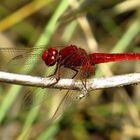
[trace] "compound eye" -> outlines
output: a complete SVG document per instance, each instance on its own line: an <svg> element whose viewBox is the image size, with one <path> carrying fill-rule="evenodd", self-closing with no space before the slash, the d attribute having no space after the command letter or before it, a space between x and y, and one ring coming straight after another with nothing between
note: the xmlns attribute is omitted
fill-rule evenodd
<svg viewBox="0 0 140 140"><path fill-rule="evenodd" d="M54 48L50 48L46 50L45 50L42 55L42 58L44 62L45 60L45 64L49 66L53 66L57 61L58 57L58 51Z"/></svg>

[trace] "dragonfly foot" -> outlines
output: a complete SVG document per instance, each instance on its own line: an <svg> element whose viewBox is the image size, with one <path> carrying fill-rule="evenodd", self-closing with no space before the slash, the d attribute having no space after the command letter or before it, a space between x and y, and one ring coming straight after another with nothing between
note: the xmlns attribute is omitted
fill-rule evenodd
<svg viewBox="0 0 140 140"><path fill-rule="evenodd" d="M52 75L48 77L52 80L50 81L54 81L53 83L51 82L50 82L49 86L53 86L53 85L57 84L60 79L61 78L56 75ZM55 81L53 80L55 79Z"/></svg>
<svg viewBox="0 0 140 140"><path fill-rule="evenodd" d="M81 94L77 96L76 99L80 100L88 96L88 94Z"/></svg>

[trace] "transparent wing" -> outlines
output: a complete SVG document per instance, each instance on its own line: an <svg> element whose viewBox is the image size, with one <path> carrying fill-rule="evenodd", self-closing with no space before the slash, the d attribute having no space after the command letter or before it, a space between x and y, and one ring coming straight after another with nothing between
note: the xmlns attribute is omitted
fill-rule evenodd
<svg viewBox="0 0 140 140"><path fill-rule="evenodd" d="M3 68L8 68L8 69L14 66L21 66L22 63L22 66L26 64L27 65L29 65L33 63L36 59L36 57L40 58L38 59L39 63L37 64L41 64L43 62L42 59L42 53L45 49L51 47L45 46L44 48L44 45L39 45L39 46L24 48L26 47L22 48L0 48L0 58L2 61L0 63L1 68L3 66L5 67ZM54 46L57 48L61 48L65 46L63 46Z"/></svg>
<svg viewBox="0 0 140 140"><path fill-rule="evenodd" d="M11 61L10 62L14 61L12 62L16 61L20 62L22 60L23 62L23 60L25 61L30 58L30 59L34 59L35 56L40 55L41 55L41 51L45 50L43 49L45 48L0 48L0 53L6 60L7 62Z"/></svg>
<svg viewBox="0 0 140 140"><path fill-rule="evenodd" d="M11 48L7 49L9 48L4 49L6 48L2 49L1 48L0 52L2 51L10 53L14 53L15 58L14 56L12 59L10 63L12 63L12 60L15 62L18 62L20 64L22 63L21 60L25 60L26 61L29 57L31 60L31 61L30 61L28 62L32 62L32 61L33 60L35 55L40 55L37 50L42 51L45 49L43 48L44 49L40 48L29 49L27 48L28 49L23 48L22 50L21 48L15 49ZM71 91L71 87L68 91L66 91L64 95L60 101L60 103L58 103L58 105L55 110L53 115L52 116L52 120L56 120L60 115L61 117L62 112L63 112L71 105L76 101L77 101L77 97L80 93L81 92L77 92ZM36 90L38 90L38 93L36 95L36 97L41 95L38 94L44 94L44 98L43 99L40 103L38 101L37 104L33 104L36 106L41 104L45 102L49 95L44 93L46 92L44 91L43 93L42 90L47 90L45 89L39 89L41 90L36 89L33 90L33 91L29 92L28 91L25 95L27 96L24 96L25 104L27 107L27 109L29 105L30 106L34 101L32 97L32 96L34 93L35 90L36 93ZM67 59L70 57L72 57L74 54L72 56L68 56ZM58 93L61 94L63 90L62 91ZM51 92L50 94L52 94Z"/></svg>
<svg viewBox="0 0 140 140"><path fill-rule="evenodd" d="M81 94L80 91L74 91L70 89L68 90L60 90L62 91L54 90L49 90L37 88L34 89L28 92L25 91L25 93L22 99L24 99L21 101L23 101L21 105L21 110L28 110L32 107L35 107L40 106L40 105L45 107L47 112L49 120L51 123L55 121L60 118L62 114L72 105L78 101L79 101L77 97L78 96ZM40 101L39 102L35 102L34 98L35 96L37 100L38 99L40 95L41 97L43 93L43 99ZM38 93L35 92L37 91Z"/></svg>

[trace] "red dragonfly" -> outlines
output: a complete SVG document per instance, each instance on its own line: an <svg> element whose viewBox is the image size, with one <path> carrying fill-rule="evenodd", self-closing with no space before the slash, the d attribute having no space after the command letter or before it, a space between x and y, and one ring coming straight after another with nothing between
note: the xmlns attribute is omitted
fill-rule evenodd
<svg viewBox="0 0 140 140"><path fill-rule="evenodd" d="M61 76L60 75L61 70L59 69L63 66L70 69L75 71L76 72L73 76L72 78L74 78L78 73L80 70L82 79L85 79L93 75L94 75L95 72L94 65L97 64L109 62L121 61L126 60L140 60L140 53L101 53L90 53L88 54L84 49L80 48L79 48L75 45L70 45L66 47L65 47L58 52L59 51L55 48L50 48L45 50L42 54L42 58L46 65L48 66L52 66L56 64L56 68L54 73L53 75L57 76L57 80L56 84L58 82ZM57 109L58 111L58 108ZM56 115L56 112L55 113Z"/></svg>
<svg viewBox="0 0 140 140"><path fill-rule="evenodd" d="M48 66L52 66L56 64L56 68L54 74L52 75L50 76L54 76L55 75L57 78L57 80L55 84L58 82L61 76L61 68L62 66L70 69L74 71L75 71L75 73L72 78L73 78L77 75L80 70L81 74L81 78L85 80L89 77L93 75L94 75L95 72L94 65L102 63L119 61L128 60L140 60L140 53L111 53L113 54L107 53L90 53L88 54L84 49L80 48L79 48L75 45L70 45L63 48L59 51L55 48L49 48L45 50L42 54L42 59L45 63ZM55 115L57 111L60 107L60 104L55 113ZM69 89L67 93L66 95L68 95ZM66 96L64 96L63 101ZM59 103L62 104L62 103L63 102ZM86 87L86 82L85 85Z"/></svg>
<svg viewBox="0 0 140 140"><path fill-rule="evenodd" d="M59 51L55 48L50 48L45 50L42 54L42 58L46 65L48 66L52 66L56 64L57 62L57 65L55 71L53 75L57 75L58 77L58 78L57 82L60 78L60 68L63 66L70 69L75 71L77 73L71 78L73 78L76 76L80 69L82 78L85 79L91 76L95 73L94 65L97 64L109 62L121 61L126 60L140 60L140 53L102 53L92 53L88 54L84 49L80 48L79 48L75 45L70 45L66 47L65 47L58 52Z"/></svg>

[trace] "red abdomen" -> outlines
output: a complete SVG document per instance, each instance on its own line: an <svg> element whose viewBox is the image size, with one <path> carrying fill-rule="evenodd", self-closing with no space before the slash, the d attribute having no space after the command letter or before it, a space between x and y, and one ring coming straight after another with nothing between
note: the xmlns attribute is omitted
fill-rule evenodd
<svg viewBox="0 0 140 140"><path fill-rule="evenodd" d="M122 61L125 60L140 60L140 53L114 53L110 54L104 53L91 53L93 54L89 54L90 60L90 61L92 65L97 64L108 62Z"/></svg>

